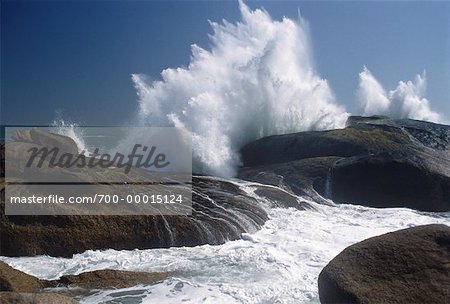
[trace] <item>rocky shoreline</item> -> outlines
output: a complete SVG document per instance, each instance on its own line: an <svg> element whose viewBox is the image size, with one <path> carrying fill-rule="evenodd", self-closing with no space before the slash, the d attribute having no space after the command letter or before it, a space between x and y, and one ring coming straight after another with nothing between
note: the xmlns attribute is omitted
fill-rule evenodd
<svg viewBox="0 0 450 304"><path fill-rule="evenodd" d="M409 228L388 233L368 239L347 247L322 270L318 279L319 294L321 303L398 303L402 304L421 303L445 303L449 296L450 276L450 227L442 224L433 224ZM77 275L65 275L55 280L42 280L15 269L0 260L0 303L35 303L39 304L58 303L78 303L76 299L104 290L130 287L138 285L151 285L165 280L176 274L164 272L138 272L107 269L81 273Z"/></svg>
<svg viewBox="0 0 450 304"><path fill-rule="evenodd" d="M345 249L328 264L319 275L318 281L320 300L322 304L335 303L397 303L401 304L420 303L446 303L450 298L450 227L445 225L425 225L396 231L368 239L350 246Z"/></svg>
<svg viewBox="0 0 450 304"><path fill-rule="evenodd" d="M397 120L378 116L374 117L350 117L345 130L315 131L267 137L248 144L241 150L243 165L239 170L238 179L254 182L255 194L272 202L264 206L229 180L196 174L192 179L192 214L179 216L145 215L5 215L5 181L3 177L0 186L0 256L27 256L44 255L68 257L87 250L106 249L124 250L222 244L230 240L240 239L243 233L253 233L260 229L268 219L268 208L279 207L283 208L310 209L312 205L298 199L297 195L324 204L347 203L373 207L403 207L423 211L450 212L450 127L421 121ZM319 278L320 299L324 303L342 302L361 303L375 303L379 296L367 290L386 291L386 302L390 302L402 292L410 293L417 284L433 290L434 296L424 292L421 300L430 299L438 301L446 299L445 286L450 286L450 228L443 225L431 225L408 229L364 241L347 248L324 269ZM139 284L152 284L170 277L171 273L138 273L113 270L104 270L72 276L64 276L54 281L37 280L0 262L0 300L4 303L73 303L73 297L79 296L68 289L75 286L85 294L93 289L130 287ZM18 157L31 145L45 145L50 143L72 153L77 153L75 142L67 137L36 131L17 133L13 158ZM79 181L91 181L88 172L78 171L75 177ZM2 144L2 177L5 173L4 158L4 144ZM67 288L65 293L53 293L55 287ZM377 289L363 285L367 281L376 283ZM111 171L102 176L124 174ZM383 270L383 274L375 274L374 268ZM400 303L414 303L413 298L405 297L409 301ZM400 277L401 283L391 285ZM397 270L389 274L388 269Z"/></svg>
<svg viewBox="0 0 450 304"><path fill-rule="evenodd" d="M22 272L11 267L0 260L0 297L1 303L7 304L12 303L34 303L38 304L61 303L78 303L75 299L81 295L87 295L102 289L126 288L142 284L149 285L157 283L166 279L172 275L170 273L158 272L146 273L148 272L140 272L124 271L108 269L86 272L76 275L65 275L56 280L41 280L35 277Z"/></svg>
<svg viewBox="0 0 450 304"><path fill-rule="evenodd" d="M450 126L408 119L396 120L381 116L372 117L350 117L346 128L336 130L303 132L291 134L266 137L248 144L241 149L243 164L237 177L247 180L270 184L285 188L299 195L309 196L313 199L321 201L321 197L332 199L336 203L347 203L373 207L404 207L422 211L441 212L450 211Z"/></svg>
<svg viewBox="0 0 450 304"><path fill-rule="evenodd" d="M76 253L80 253L90 249L132 249L165 248L173 246L195 246L205 244L221 244L228 240L240 239L241 233L254 232L262 226L267 219L267 214L264 208L258 205L254 199L238 192L236 188L231 183L208 179L207 177L193 177L193 191L192 214L184 216L140 215L71 215L33 216L5 215L4 208L4 200L0 204L0 216L1 242L0 255L9 256L22 256L45 255L70 257Z"/></svg>

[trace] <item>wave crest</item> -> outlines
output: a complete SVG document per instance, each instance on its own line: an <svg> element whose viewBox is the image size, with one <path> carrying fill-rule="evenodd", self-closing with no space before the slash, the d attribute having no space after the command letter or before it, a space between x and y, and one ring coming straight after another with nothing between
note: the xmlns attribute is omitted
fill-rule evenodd
<svg viewBox="0 0 450 304"><path fill-rule="evenodd" d="M167 68L161 74L162 80L148 82L145 75L133 74L132 78L138 93L140 107L139 118L142 124L153 126L172 126L183 127L191 131L193 136L193 166L194 171L224 176L233 176L237 167L240 163L238 151L245 144L264 136L309 130L329 129L343 127L349 115L343 106L337 104L333 93L326 80L321 78L314 69L307 23L300 16L298 22L284 17L281 21L274 21L265 10L257 9L252 11L243 2L239 2L242 21L233 24L225 20L221 23L209 22L214 32L210 37L211 46L209 50L193 45L190 63L187 68Z"/></svg>
<svg viewBox="0 0 450 304"><path fill-rule="evenodd" d="M383 87L365 66L363 70L359 75L359 85L357 93L357 98L359 101L364 115L369 115L382 114L390 116L394 118L409 118L421 120L425 120L435 122L445 122L441 115L431 109L429 100L424 97L426 89L426 77L425 72L416 76L414 81L399 81L398 86L387 93Z"/></svg>

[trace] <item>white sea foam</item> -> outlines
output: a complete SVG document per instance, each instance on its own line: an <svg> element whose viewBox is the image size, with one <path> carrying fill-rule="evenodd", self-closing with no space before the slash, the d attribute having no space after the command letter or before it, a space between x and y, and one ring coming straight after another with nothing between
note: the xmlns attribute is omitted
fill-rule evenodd
<svg viewBox="0 0 450 304"><path fill-rule="evenodd" d="M351 244L373 236L400 229L422 224L443 223L450 225L450 213L440 214L422 213L403 208L387 209L377 209L348 205L326 206L313 203L316 210L274 209L270 210L270 218L259 232L251 234L245 234L242 240L233 241L217 246L208 245L193 247L123 251L110 250L100 251L87 251L70 259L44 256L13 258L0 258L14 267L44 279L54 279L66 274L78 274L82 272L108 268L137 271L164 271L175 272L173 277L155 285L147 286L137 286L125 289L100 291L93 295L82 298L82 303L103 303L114 299L116 303L303 303L318 302L317 278L322 268L343 249ZM253 190L249 183L239 183L241 189L251 195Z"/></svg>
<svg viewBox="0 0 450 304"><path fill-rule="evenodd" d="M338 128L343 126L349 114L336 101L327 81L321 78L314 68L307 24L304 19L274 21L265 10L251 10L240 1L242 21L233 24L224 20L221 24L212 22L211 46L209 50L193 45L191 61L186 68L168 68L161 73L162 80L148 83L145 75L132 75L139 96L141 124L154 126L182 126L192 131L196 170L224 176L232 176L239 161L237 150L246 143L263 136L306 130ZM44 256L14 258L0 257L14 267L43 279L54 279L63 275L108 268L137 271L164 271L175 272L173 277L155 285L103 291L80 299L84 303L98 303L110 301L116 303L181 303L305 303L318 301L317 278L322 268L343 249L351 244L375 235L420 224L443 223L450 225L450 213L438 215L417 212L407 209L376 209L348 205L326 206L313 203L316 209L303 211L277 208L269 210L270 218L259 232L244 235L241 240L228 242L222 245L123 251L110 250L84 252L69 259ZM407 117L437 121L441 118L429 108L429 102L424 98L425 86L425 75L417 75L415 82L400 82L397 88L387 93L367 68L360 75L358 95L363 105L363 114L393 114L397 117ZM60 133L74 138L81 150L85 145L73 127L68 129L61 128ZM243 182L241 189L251 194L253 188ZM63 120L58 126L68 126Z"/></svg>

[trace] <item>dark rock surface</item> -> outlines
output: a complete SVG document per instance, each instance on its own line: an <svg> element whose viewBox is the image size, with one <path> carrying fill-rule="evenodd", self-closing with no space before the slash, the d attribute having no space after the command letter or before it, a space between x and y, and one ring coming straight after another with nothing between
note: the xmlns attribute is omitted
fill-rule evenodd
<svg viewBox="0 0 450 304"><path fill-rule="evenodd" d="M240 238L242 233L256 231L264 224L268 217L265 209L252 198L245 195L232 183L209 177L193 177L192 215L174 216L150 215L128 215L124 216L104 215L57 215L51 216L5 215L4 189L1 185L2 200L0 202L0 255L9 256L29 256L46 254L53 256L71 256L89 249L132 249L163 248L173 246L194 246L204 244L220 244L226 241Z"/></svg>
<svg viewBox="0 0 450 304"><path fill-rule="evenodd" d="M320 300L322 304L331 303L397 303L401 304L424 303L447 303L450 298L450 226L434 224L405 229L371 238L347 247L326 266L320 274L318 279Z"/></svg>
<svg viewBox="0 0 450 304"><path fill-rule="evenodd" d="M37 278L13 268L0 260L0 303L14 303L19 304L34 303L79 303L71 298L91 294L100 289L109 289L126 288L138 285L148 285L160 282L168 278L173 273L163 272L140 272L106 269L86 272L76 275L65 275L56 280L40 280Z"/></svg>
<svg viewBox="0 0 450 304"><path fill-rule="evenodd" d="M0 140L0 176L3 177L5 176L5 142Z"/></svg>
<svg viewBox="0 0 450 304"><path fill-rule="evenodd" d="M42 287L41 282L36 278L25 273L15 269L10 266L2 261L0 261L0 291L21 292L29 293L33 293L39 291Z"/></svg>
<svg viewBox="0 0 450 304"><path fill-rule="evenodd" d="M338 203L343 202L375 207L407 207L424 211L450 211L450 126L406 119L395 120L382 116L373 117L350 117L346 128L337 130L308 132L266 137L246 145L241 151L244 166L239 170L238 178L281 186L297 194L307 196L320 201L319 195L333 200Z"/></svg>
<svg viewBox="0 0 450 304"><path fill-rule="evenodd" d="M81 213L74 215L36 215L37 211L48 207L43 204L33 205L35 215L5 215L5 181L0 181L0 255L9 256L22 256L45 255L70 257L75 253L80 253L90 249L133 249L162 248L174 246L194 246L204 244L218 244L240 238L242 233L254 232L260 228L268 218L265 208L253 198L247 195L231 182L208 176L194 176L191 180L163 187L165 191L183 191L192 192L191 206L187 204L180 207L186 215L148 215L138 212L127 214L129 208L138 208L138 204L129 204L117 215L88 215ZM82 195L101 193L96 187L98 181L118 181L126 187L146 174L143 170L134 170L127 174L120 168L92 169L76 168L67 173L64 168L46 166L25 168L26 172L20 169L25 166L19 166L20 161L26 161L28 148L41 144L48 146L57 146L68 152L75 152L74 141L67 137L48 133L38 129L33 129L29 132L33 142L17 142L7 143L8 173L8 181L22 182L21 178L38 177L41 182L43 177L50 182L60 181L81 183L89 183L89 192ZM26 187L21 194L44 196L53 193L46 193L48 186L30 189ZM77 188L69 186L64 195L79 195ZM66 211L62 208L75 208L70 205L52 205L52 210ZM99 204L84 205L91 212L103 207ZM145 186L133 186L132 191L146 191ZM141 204L141 208L148 209L147 205ZM17 135L18 140L27 136ZM114 186L108 189L115 190Z"/></svg>
<svg viewBox="0 0 450 304"><path fill-rule="evenodd" d="M289 192L310 198L318 202L329 204L322 197L328 197L331 190L329 182L331 175L331 168L336 161L341 159L341 157L317 157L291 161L284 163L241 168L238 177L242 179L279 187Z"/></svg>
<svg viewBox="0 0 450 304"><path fill-rule="evenodd" d="M42 281L42 283L45 288L60 287L79 287L85 289L101 289L122 288L126 288L142 284L153 284L164 280L168 278L170 274L166 272L139 272L104 269L105 270L100 270L82 273L78 275L66 275L57 280L47 281Z"/></svg>
<svg viewBox="0 0 450 304"><path fill-rule="evenodd" d="M418 210L429 211L450 211L450 177L439 173L425 166L419 166L415 161L400 155L388 155L378 154L351 158L337 162L334 166L332 172L332 198L338 202L346 201L355 202L362 202L373 207L407 207Z"/></svg>
<svg viewBox="0 0 450 304"><path fill-rule="evenodd" d="M265 199L270 207L288 208L291 207L300 210L310 210L315 208L307 202L303 200L299 200L299 198L291 193L291 192L277 187L273 187L264 185L256 186L254 193L259 196L259 199Z"/></svg>
<svg viewBox="0 0 450 304"><path fill-rule="evenodd" d="M80 302L63 295L56 293L29 293L7 292L0 292L0 303L5 304L76 304Z"/></svg>

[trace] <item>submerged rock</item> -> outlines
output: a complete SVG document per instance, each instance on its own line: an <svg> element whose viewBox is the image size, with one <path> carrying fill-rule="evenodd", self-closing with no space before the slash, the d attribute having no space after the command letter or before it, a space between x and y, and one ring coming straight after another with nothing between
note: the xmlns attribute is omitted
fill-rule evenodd
<svg viewBox="0 0 450 304"><path fill-rule="evenodd" d="M65 275L56 280L42 280L15 269L0 260L0 303L28 304L50 304L79 303L71 298L83 295L92 294L99 289L115 289L126 288L142 284L146 285L158 283L168 278L172 274L167 272L140 272L106 269L86 272L76 275Z"/></svg>
<svg viewBox="0 0 450 304"><path fill-rule="evenodd" d="M446 303L450 297L450 226L434 224L414 227L393 232L371 238L347 247L324 268L318 278L320 300L322 304L331 303L397 303L401 304L424 303Z"/></svg>
<svg viewBox="0 0 450 304"><path fill-rule="evenodd" d="M273 187L261 185L258 185L255 190L254 193L263 199L266 199L271 207L276 207L287 208L291 207L300 210L310 210L315 208L312 205L305 201L300 199L295 195L289 192L291 191L286 191L277 187Z"/></svg>
<svg viewBox="0 0 450 304"><path fill-rule="evenodd" d="M324 202L320 197L330 198L336 202L351 203L374 207L407 207L424 211L450 211L450 126L406 119L402 120L395 120L382 116L373 117L350 117L344 129L308 132L266 137L246 145L241 151L244 166L239 171L238 176L243 179L281 186L297 194Z"/></svg>
<svg viewBox="0 0 450 304"><path fill-rule="evenodd" d="M153 284L164 280L168 278L170 274L166 272L138 272L106 269L87 272L85 272L78 275L63 275L59 280L46 281L42 281L42 283L45 288L60 287L78 287L84 289L101 289L122 288L126 288L142 284Z"/></svg>

